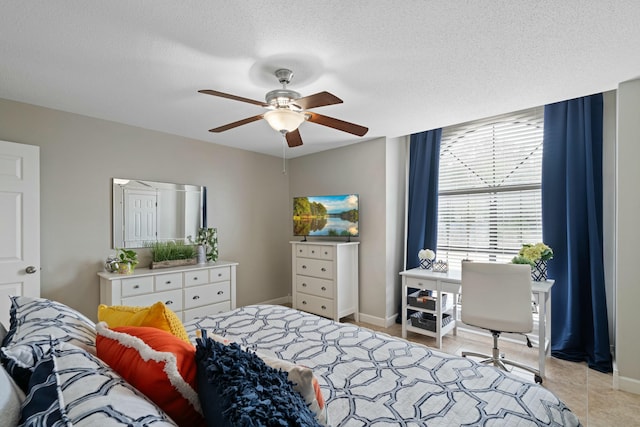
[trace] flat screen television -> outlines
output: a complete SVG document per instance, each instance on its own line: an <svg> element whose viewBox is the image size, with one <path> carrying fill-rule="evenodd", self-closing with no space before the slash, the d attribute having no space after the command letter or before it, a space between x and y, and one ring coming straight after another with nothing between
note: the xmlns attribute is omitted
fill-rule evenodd
<svg viewBox="0 0 640 427"><path fill-rule="evenodd" d="M347 194L343 195L293 197L293 231L295 236L302 236L355 237L359 236L359 196L355 194Z"/></svg>

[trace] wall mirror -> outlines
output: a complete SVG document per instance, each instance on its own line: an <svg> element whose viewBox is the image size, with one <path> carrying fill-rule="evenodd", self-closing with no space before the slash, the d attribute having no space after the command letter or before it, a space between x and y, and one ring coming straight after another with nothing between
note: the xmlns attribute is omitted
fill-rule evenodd
<svg viewBox="0 0 640 427"><path fill-rule="evenodd" d="M113 248L141 248L152 242L175 240L188 242L187 236L195 237L198 229L206 226L206 187L201 186L118 178L113 178L112 182L113 230Z"/></svg>

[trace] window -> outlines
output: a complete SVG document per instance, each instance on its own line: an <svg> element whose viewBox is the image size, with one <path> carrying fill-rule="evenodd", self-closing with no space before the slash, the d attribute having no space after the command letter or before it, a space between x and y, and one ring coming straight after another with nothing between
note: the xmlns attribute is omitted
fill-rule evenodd
<svg viewBox="0 0 640 427"><path fill-rule="evenodd" d="M438 239L437 258L448 261L450 269L459 269L461 260L509 262L517 253L523 243L534 243L542 241L541 198L541 173L543 130L543 107L531 109L449 127L443 129L440 156L438 214Z"/></svg>

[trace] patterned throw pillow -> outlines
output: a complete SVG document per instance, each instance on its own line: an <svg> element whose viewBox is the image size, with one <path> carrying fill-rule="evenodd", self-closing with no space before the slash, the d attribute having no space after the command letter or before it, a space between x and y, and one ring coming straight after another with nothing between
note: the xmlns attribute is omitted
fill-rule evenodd
<svg viewBox="0 0 640 427"><path fill-rule="evenodd" d="M107 306L101 303L98 308L98 320L106 322L110 328L122 326L144 326L157 328L171 333L189 344L190 342L188 335L181 321L176 314L163 303L160 301L148 307L128 306Z"/></svg>
<svg viewBox="0 0 640 427"><path fill-rule="evenodd" d="M199 396L207 424L221 427L230 426L236 427L247 426L278 426L307 427L320 425L300 394L295 391L285 372L269 367L255 353L244 351L235 343L225 345L208 338L203 330L203 337L197 339L196 358Z"/></svg>
<svg viewBox="0 0 640 427"><path fill-rule="evenodd" d="M177 426L174 422L160 409L98 358L79 348L62 342L51 341L51 353L40 360L34 371L29 384L29 391L23 408L21 421L25 427L56 426L150 426L154 427Z"/></svg>
<svg viewBox="0 0 640 427"><path fill-rule="evenodd" d="M96 325L98 335L96 343L98 357L109 365L129 383L135 387L161 408L175 421L180 425L189 427L204 426L204 421L196 388L195 347L165 331L150 327L120 327L109 329L103 321Z"/></svg>
<svg viewBox="0 0 640 427"><path fill-rule="evenodd" d="M281 370L287 373L287 378L293 385L294 390L299 393L316 416L316 418L321 425L328 425L328 415L325 401L317 379L310 368L295 364L289 361L268 356L256 351L255 353L269 366L277 370ZM233 342L228 339L217 334L207 333L209 338L222 344L227 345Z"/></svg>
<svg viewBox="0 0 640 427"><path fill-rule="evenodd" d="M0 359L10 374L21 388L26 391L30 375L36 364L49 349L50 341L52 337L75 345L95 355L95 324L85 316L73 309L61 303L41 298L13 296L10 314L10 328L2 343L0 350Z"/></svg>

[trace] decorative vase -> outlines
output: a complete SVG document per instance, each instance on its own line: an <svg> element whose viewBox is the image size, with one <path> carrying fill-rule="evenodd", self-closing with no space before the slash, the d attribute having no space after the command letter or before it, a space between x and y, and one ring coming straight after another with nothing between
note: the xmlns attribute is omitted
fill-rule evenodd
<svg viewBox="0 0 640 427"><path fill-rule="evenodd" d="M206 250L204 245L198 245L197 248L197 260L198 264L203 264L207 263L207 259Z"/></svg>
<svg viewBox="0 0 640 427"><path fill-rule="evenodd" d="M427 259L420 259L420 268L425 269L431 269L433 264L433 260Z"/></svg>
<svg viewBox="0 0 640 427"><path fill-rule="evenodd" d="M547 260L538 260L533 262L535 265L531 267L531 276L533 281L547 281Z"/></svg>

